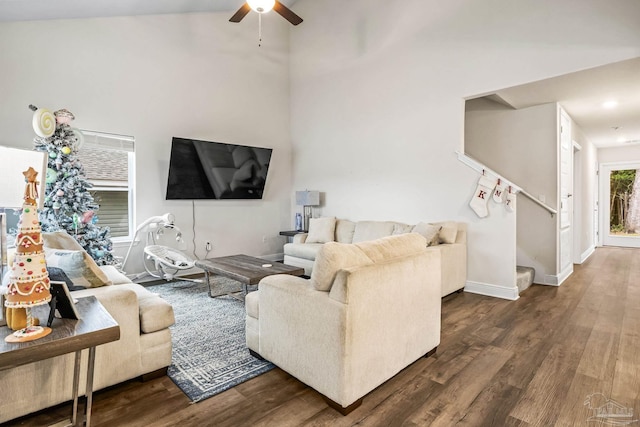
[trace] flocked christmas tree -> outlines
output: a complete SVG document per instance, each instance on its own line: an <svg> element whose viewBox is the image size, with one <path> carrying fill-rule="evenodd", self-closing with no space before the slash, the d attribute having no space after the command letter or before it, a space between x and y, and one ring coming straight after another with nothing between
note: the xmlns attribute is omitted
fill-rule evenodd
<svg viewBox="0 0 640 427"><path fill-rule="evenodd" d="M83 167L78 158L77 153L82 144L83 138L82 133L77 129L70 127L69 124L74 118L73 114L64 109L52 113L45 109L38 109L31 104L30 108L34 110L33 127L37 135L34 139L35 150L48 152L48 165L46 173L46 183L44 205L40 213L41 229L46 232L64 230L76 239L81 246L86 250L99 265L117 264L112 254L112 244L109 233L109 227L97 226L98 218L96 214L99 208L90 192L92 185L86 178Z"/></svg>

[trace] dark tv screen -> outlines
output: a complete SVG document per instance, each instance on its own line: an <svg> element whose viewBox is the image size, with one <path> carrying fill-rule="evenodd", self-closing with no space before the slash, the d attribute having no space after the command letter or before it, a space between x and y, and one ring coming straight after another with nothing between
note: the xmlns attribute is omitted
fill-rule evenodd
<svg viewBox="0 0 640 427"><path fill-rule="evenodd" d="M174 137L172 141L166 198L167 200L200 199L261 199L263 195L272 149L205 141Z"/></svg>

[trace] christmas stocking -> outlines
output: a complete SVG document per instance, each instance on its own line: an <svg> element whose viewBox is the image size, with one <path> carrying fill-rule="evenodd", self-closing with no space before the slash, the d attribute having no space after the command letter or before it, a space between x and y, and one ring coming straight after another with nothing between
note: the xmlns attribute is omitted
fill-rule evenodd
<svg viewBox="0 0 640 427"><path fill-rule="evenodd" d="M502 203L503 201L503 195L505 188L505 186L501 179L497 179L497 184L494 191L493 192L493 197L492 195L493 200L497 203Z"/></svg>
<svg viewBox="0 0 640 427"><path fill-rule="evenodd" d="M516 208L516 195L512 190L510 186L506 195L506 199L505 204L507 211L511 212L515 212Z"/></svg>
<svg viewBox="0 0 640 427"><path fill-rule="evenodd" d="M496 185L496 179L484 175L479 178L478 184L473 197L469 204L476 214L481 218L487 217L488 213L487 203Z"/></svg>

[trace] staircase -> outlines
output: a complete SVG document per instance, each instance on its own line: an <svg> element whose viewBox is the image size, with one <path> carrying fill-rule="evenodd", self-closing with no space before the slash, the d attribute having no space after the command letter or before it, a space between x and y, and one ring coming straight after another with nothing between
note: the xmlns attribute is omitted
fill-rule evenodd
<svg viewBox="0 0 640 427"><path fill-rule="evenodd" d="M530 287L533 282L534 278L535 272L534 268L530 267L516 266L517 282L517 287L520 294L525 290Z"/></svg>

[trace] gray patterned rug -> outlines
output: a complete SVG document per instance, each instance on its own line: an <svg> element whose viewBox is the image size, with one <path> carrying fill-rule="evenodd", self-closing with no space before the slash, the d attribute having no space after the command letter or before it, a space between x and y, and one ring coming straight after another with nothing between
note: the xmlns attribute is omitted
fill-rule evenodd
<svg viewBox="0 0 640 427"><path fill-rule="evenodd" d="M201 401L272 369L274 365L266 361L259 360L250 355L245 343L245 314L244 303L230 297L209 298L205 283L201 284L187 281L177 281L150 286L149 290L160 295L173 306L176 322L171 328L173 347L172 364L169 368L168 375L193 402ZM223 277L217 276L211 278L228 290L239 288L240 283Z"/></svg>

